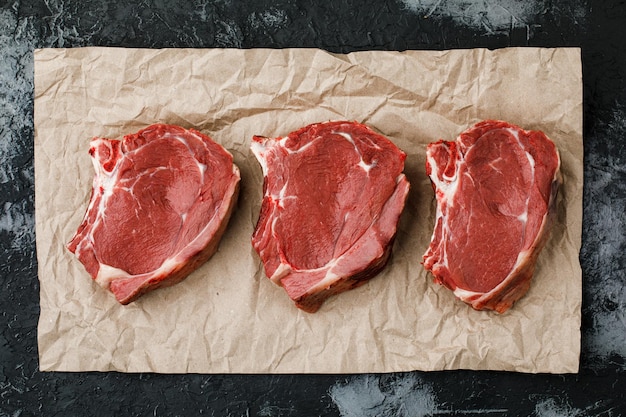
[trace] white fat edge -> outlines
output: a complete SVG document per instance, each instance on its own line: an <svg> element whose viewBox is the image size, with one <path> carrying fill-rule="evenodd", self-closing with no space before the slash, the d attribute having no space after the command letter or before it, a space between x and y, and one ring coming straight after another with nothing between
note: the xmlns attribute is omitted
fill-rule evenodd
<svg viewBox="0 0 626 417"><path fill-rule="evenodd" d="M514 272L518 270L531 254L532 252L531 248L534 246L534 241L532 246L528 249L520 251L517 256L516 261L506 278L503 281L503 282L507 280Z"/></svg>
<svg viewBox="0 0 626 417"><path fill-rule="evenodd" d="M457 191L459 183L459 179L458 174L462 161L461 159L458 159L455 164L456 166L455 171L453 176L449 176L443 175L443 179L448 182L440 182L440 186L443 185L440 189L443 193L447 200L450 205L453 205L453 198Z"/></svg>
<svg viewBox="0 0 626 417"><path fill-rule="evenodd" d="M155 175L160 171L169 170L167 169L170 169L164 166L160 166L153 168L149 171L143 171L134 177L134 181L132 182L136 182L137 179L146 175L150 177L156 176ZM126 187L126 189L131 190L131 192L134 185L130 187Z"/></svg>
<svg viewBox="0 0 626 417"><path fill-rule="evenodd" d="M507 128L504 130L506 130L513 136L514 136L517 142L521 149L524 149L526 156L531 167L532 168L533 176L534 178L535 165L535 161L531 154L527 151L525 149L526 149L522 143L519 136L519 132L517 129L511 128Z"/></svg>
<svg viewBox="0 0 626 417"><path fill-rule="evenodd" d="M272 276L268 277L271 281L277 285L281 285L280 282L284 277L291 273L293 269L289 264L284 262L281 255L281 261L279 265L272 275ZM273 216L272 222L269 229L272 235L274 234L275 226L278 219L278 216ZM280 251L280 252L282 256L282 251Z"/></svg>
<svg viewBox="0 0 626 417"><path fill-rule="evenodd" d="M494 160L488 163L488 164L491 168L493 170L497 172L501 172L501 170L497 168L496 168L495 164L503 159L501 158L503 157L499 157Z"/></svg>
<svg viewBox="0 0 626 417"><path fill-rule="evenodd" d="M528 218L528 200L527 198L526 204L527 208L526 211L521 214L517 216L518 221L519 221L524 225L526 225Z"/></svg>
<svg viewBox="0 0 626 417"><path fill-rule="evenodd" d="M278 194L271 194L270 196L273 200L278 202L279 207L284 208L284 200L297 200L298 197L294 195L286 195L286 190L290 181L287 180L281 189Z"/></svg>
<svg viewBox="0 0 626 417"><path fill-rule="evenodd" d="M168 276L179 264L174 257L169 257L156 269L146 273L134 275L129 274L128 271L105 264L100 264L99 267L98 273L95 279L96 283L104 288L108 289L111 283L119 279L139 279L143 277L147 278L156 275Z"/></svg>
<svg viewBox="0 0 626 417"><path fill-rule="evenodd" d="M336 266L339 262L345 255L341 255L325 265L319 268L308 270L311 272L316 272L326 270L324 278L311 287L307 289L306 293L313 293L319 290L324 290L328 288L333 284L338 281L341 277L332 271L334 266Z"/></svg>
<svg viewBox="0 0 626 417"><path fill-rule="evenodd" d="M533 247L534 249L537 243L541 238L543 234L546 233L545 228L548 226L547 223L549 219L549 211L543 215L541 224L539 227L539 232L532 243L528 249L524 250L519 253L515 263L511 271L511 273L519 268L532 253ZM527 220L528 209L525 214Z"/></svg>
<svg viewBox="0 0 626 417"><path fill-rule="evenodd" d="M345 138L348 142L352 144L360 158L358 165L360 167L367 173L373 168L377 165L377 161L373 160L371 164L367 164L363 159L363 157L352 137L349 133L336 131L334 131L331 133L339 135ZM372 144L376 147L379 148L376 144Z"/></svg>
<svg viewBox="0 0 626 417"><path fill-rule="evenodd" d="M203 183L204 179L204 176L207 170L207 165L200 162L201 161L195 160L201 175L201 179Z"/></svg>
<svg viewBox="0 0 626 417"><path fill-rule="evenodd" d="M439 221L443 217L443 213L441 207L442 204L439 201L435 206L435 215L434 226L429 243L429 246L426 251L425 256L430 252L430 244L434 243L435 235L435 230ZM433 171L431 172L436 178L436 167L431 164ZM444 259L445 263L447 267L447 259ZM446 222L441 223L445 226ZM442 243L446 240L442 239ZM444 263L444 262L437 262L440 263ZM429 258L433 256L431 255ZM435 161L430 161L433 162ZM445 250L444 253L445 255Z"/></svg>
<svg viewBox="0 0 626 417"><path fill-rule="evenodd" d="M519 130L511 128L506 129L515 137L520 148L524 150L527 159L531 168L532 172L531 176L534 182L535 175L535 171L536 163L532 155L526 149L522 143L519 136ZM528 215L530 198L530 193L526 196L525 204L525 208L524 212L517 216L517 219L523 224L524 228L524 236L528 219ZM517 262L520 262L519 256ZM518 263L514 266L517 267Z"/></svg>
<svg viewBox="0 0 626 417"><path fill-rule="evenodd" d="M356 145L352 137L349 133L343 132L334 131L331 133L339 135L343 137L349 142L356 148Z"/></svg>
<svg viewBox="0 0 626 417"><path fill-rule="evenodd" d="M193 155L194 153L186 139L180 135L172 132L167 131L161 138L172 138L184 144L190 154ZM201 176L201 182L204 183L204 175L207 169L207 165L202 163L196 158L194 156L194 160L200 172ZM187 130L187 134L188 133L195 137L204 144L203 138L197 134L191 131ZM224 151L232 157L232 155L229 151L224 148Z"/></svg>
<svg viewBox="0 0 626 417"><path fill-rule="evenodd" d="M173 138L179 141L185 145L188 149L189 153L193 155L193 151L185 139L179 135L171 132L168 132L162 137L167 138ZM204 177L208 167L206 164L204 164L194 157L194 159L199 170L201 175L201 180L204 184ZM195 137L204 144L204 139L198 134L188 130L187 132ZM238 167L233 163L232 173L239 177L240 173ZM232 153L227 149L222 146L222 150L233 158Z"/></svg>
<svg viewBox="0 0 626 417"><path fill-rule="evenodd" d="M448 268L449 266L447 245L448 239L449 234L450 236L450 230L447 222L442 221L442 236L439 245L436 247L443 247L439 254L437 262L433 266L437 265L442 266ZM435 224L435 228L440 219L443 215L438 203L436 211ZM435 235L435 231L433 230L430 240L431 245L434 241ZM426 251L425 256L430 252L430 244ZM431 258L435 255L431 255L427 258Z"/></svg>
<svg viewBox="0 0 626 417"><path fill-rule="evenodd" d="M119 268L114 267L109 265L100 263L98 273L95 279L96 283L102 287L108 289L113 280L131 278L134 277L127 272Z"/></svg>
<svg viewBox="0 0 626 417"><path fill-rule="evenodd" d="M297 149L291 149L286 146L286 144L289 139L289 136L281 138L278 142L279 146L283 147L289 154L296 154L302 152L306 150L313 145L313 143L317 141L320 137L319 136L302 146Z"/></svg>
<svg viewBox="0 0 626 417"><path fill-rule="evenodd" d="M96 167L97 172L97 176L99 180L98 185L103 188L103 192L102 197L100 201L99 213L104 213L104 207L109 198L113 195L115 187L118 182L118 169L120 161L126 157L123 154L116 162L114 167L112 171L108 172L105 170L103 168L97 160L97 158L94 158L93 162Z"/></svg>
<svg viewBox="0 0 626 417"><path fill-rule="evenodd" d="M560 153L557 146L555 144L555 151L557 158L557 164L554 175L553 180L557 180L560 176L561 160Z"/></svg>
<svg viewBox="0 0 626 417"><path fill-rule="evenodd" d="M448 257L449 251L447 247L449 240L449 236L451 235L450 228L448 222L443 222L442 237L442 243L444 247L442 251L443 255L443 259L439 262L439 264L444 266L449 269L449 261Z"/></svg>
<svg viewBox="0 0 626 417"><path fill-rule="evenodd" d="M439 180L438 172L438 164L430 152L427 152L427 159L431 168L431 172L430 177L435 185L436 192L440 192L444 195L440 202L437 198L435 218L435 227L444 216L441 208L444 203L448 207L453 207L454 196L458 189L458 173L463 159L458 157L453 177L443 176L445 181ZM448 222L442 220L442 236L440 246L443 245L441 252L444 258L440 258L436 264L448 268L449 264L448 257L448 251L446 247L450 231ZM435 237L434 229L430 241L432 243Z"/></svg>
<svg viewBox="0 0 626 417"><path fill-rule="evenodd" d="M442 175L443 180L439 180L439 172L437 162L431 154L427 151L427 159L431 168L431 172L430 177L436 187L436 190L442 193L444 201L450 206L454 206L453 199L458 189L459 180L458 173L464 160L463 156L462 156L456 160L455 165L454 175L448 176Z"/></svg>
<svg viewBox="0 0 626 417"><path fill-rule="evenodd" d="M457 286L453 292L456 297L462 300L473 300L480 297L484 295L486 293L481 292L477 292L463 289Z"/></svg>
<svg viewBox="0 0 626 417"><path fill-rule="evenodd" d="M523 212L517 216L517 220L521 222L523 227L523 233L522 240L525 238L526 228L528 220L529 205L530 199L530 194L526 197L525 204L525 208Z"/></svg>
<svg viewBox="0 0 626 417"><path fill-rule="evenodd" d="M532 176L534 179L535 167L535 161L530 152L528 152L523 144L520 139L519 132L517 129L511 128L510 127L505 129L507 131L515 138L520 148L524 150L527 159L532 170Z"/></svg>
<svg viewBox="0 0 626 417"><path fill-rule="evenodd" d="M254 139L251 143L250 148L260 165L262 169L263 176L266 177L269 172L269 167L267 163L267 154L273 147L279 146L283 148L287 153L291 154L300 152L311 146L311 142L296 150L289 149L286 144L289 138L288 136L286 137L274 139L270 138L265 138L261 141L256 141Z"/></svg>
<svg viewBox="0 0 626 417"><path fill-rule="evenodd" d="M205 143L204 139L197 133L188 130L187 132L191 134L197 138L203 143ZM233 157L232 153L227 149L224 146L220 145L223 151L230 155L232 157ZM209 139L215 142L210 136Z"/></svg>
<svg viewBox="0 0 626 417"><path fill-rule="evenodd" d="M92 185L94 195L91 199L88 207L85 213L84 220L88 220L89 216L93 209L97 199L93 198L99 191L101 187L103 191L99 200L95 218L91 224L91 232L83 238L76 247L76 253L80 253L85 245L93 246L93 232L98 226L105 216L105 211L106 203L111 195L113 195L113 190L115 186L119 163L119 159L116 163L112 171L108 173L102 166L98 154L98 144L105 143L110 147L110 142L103 139L93 139L90 146L95 149L94 154L91 159L95 173Z"/></svg>
<svg viewBox="0 0 626 417"><path fill-rule="evenodd" d="M332 272L332 267L329 267L323 279L307 290L307 293L312 293L330 288L333 284L337 282L342 277Z"/></svg>
<svg viewBox="0 0 626 417"><path fill-rule="evenodd" d="M292 272L304 272L315 273L320 271L327 270L324 278L317 283L306 290L307 293L311 293L316 291L325 289L329 287L339 279L342 277L332 272L333 267L336 266L345 255L344 254L334 259L333 259L328 263L318 268L306 269L293 269L289 264L281 263L274 273L269 279L276 284L280 286L280 281L286 276Z"/></svg>
<svg viewBox="0 0 626 417"><path fill-rule="evenodd" d="M536 164L534 159L530 153L530 152L527 151L525 152L530 165L531 165L531 167L534 175L535 170L535 166Z"/></svg>
<svg viewBox="0 0 626 417"><path fill-rule="evenodd" d="M281 284L280 283L282 279L293 271L292 267L288 264L284 263L281 262L277 269L275 271L269 279L275 284L280 286Z"/></svg>
<svg viewBox="0 0 626 417"><path fill-rule="evenodd" d="M279 195L273 195L272 198L279 201L279 206L283 207L283 203L282 202L285 197L285 193L287 188L289 184L289 180L287 180L283 185L278 194Z"/></svg>
<svg viewBox="0 0 626 417"><path fill-rule="evenodd" d="M367 173L369 173L369 171L377 165L377 161L374 160L371 164L366 164L362 158L358 165L360 167Z"/></svg>
<svg viewBox="0 0 626 417"><path fill-rule="evenodd" d="M116 181L119 162L124 156L117 160L112 171L109 172L105 170L100 162L98 147L98 144L102 143L106 143L107 147L111 148L109 141L99 139L91 143L95 150L92 161L96 175L94 179L94 186L102 187L103 191L102 200L108 199L113 193L113 191Z"/></svg>
<svg viewBox="0 0 626 417"><path fill-rule="evenodd" d="M372 147L378 150L379 150L383 149L375 142L368 137L365 137L361 139L364 140L366 140ZM368 128L368 130L374 133L371 129Z"/></svg>
<svg viewBox="0 0 626 417"><path fill-rule="evenodd" d="M253 154L256 158L260 165L262 169L263 176L265 177L268 175L269 169L266 159L266 153L268 149L266 142L270 139L266 139L263 143L258 141L252 141L250 147Z"/></svg>

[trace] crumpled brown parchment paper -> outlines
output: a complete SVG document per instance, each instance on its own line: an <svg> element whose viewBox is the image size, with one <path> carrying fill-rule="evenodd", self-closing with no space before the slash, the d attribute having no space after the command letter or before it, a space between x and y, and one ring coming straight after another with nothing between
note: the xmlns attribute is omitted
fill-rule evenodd
<svg viewBox="0 0 626 417"><path fill-rule="evenodd" d="M581 242L583 163L582 128L582 83L580 49L519 48L430 51L333 53L312 49L159 49L76 48L35 50L35 154L36 232L41 307L38 340L41 371L103 371L181 373L351 373L463 369L559 373L578 372L580 346L581 272L578 256ZM252 135L281 136L312 122L343 119L358 120L387 136L408 154L405 171L412 187L401 222L391 261L385 271L362 287L330 299L315 315L298 311L281 289L264 277L261 264L250 243L261 201L262 174L248 147ZM215 257L180 284L152 292L129 306L119 305L109 293L96 285L65 246L81 221L89 197L93 172L87 150L92 136L117 138L158 121L202 130L232 152L242 175L240 201ZM452 140L469 125L486 118L502 119L529 129L541 129L556 142L561 154L564 183L560 193L558 218L547 246L540 256L530 292L505 314L474 311L432 280L420 263L431 236L435 208L432 189L424 170L426 143L440 139Z"/></svg>

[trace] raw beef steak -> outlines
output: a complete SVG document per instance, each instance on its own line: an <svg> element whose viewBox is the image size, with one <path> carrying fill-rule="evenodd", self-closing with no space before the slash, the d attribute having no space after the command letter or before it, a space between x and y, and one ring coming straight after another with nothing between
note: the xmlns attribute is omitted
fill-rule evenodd
<svg viewBox="0 0 626 417"><path fill-rule="evenodd" d="M91 198L84 218L68 247L78 258L95 281L112 292L121 304L128 304L150 290L178 283L211 257L216 250L237 199L240 175L230 153L202 133L172 125L156 124L118 140L93 138L89 151L95 170Z"/></svg>
<svg viewBox="0 0 626 417"><path fill-rule="evenodd" d="M527 131L502 121L487 120L479 123L461 134L455 142L439 141L428 145L426 169L435 190L437 205L435 225L431 243L423 259L425 268L433 273L435 281L453 290L457 297L478 310L487 309L503 313L529 289L537 258L548 237L554 211L557 191L562 179L559 174L560 160L556 146L541 131Z"/></svg>
<svg viewBox="0 0 626 417"><path fill-rule="evenodd" d="M389 140L362 124L354 122L340 121L311 124L282 138L273 139L255 136L252 143L252 150L261 165L264 177L264 193L258 222L251 242L263 262L266 274L273 282L283 287L296 306L307 312L315 312L328 297L359 286L381 271L389 259L398 221L404 206L410 185L402 172L406 155Z"/></svg>

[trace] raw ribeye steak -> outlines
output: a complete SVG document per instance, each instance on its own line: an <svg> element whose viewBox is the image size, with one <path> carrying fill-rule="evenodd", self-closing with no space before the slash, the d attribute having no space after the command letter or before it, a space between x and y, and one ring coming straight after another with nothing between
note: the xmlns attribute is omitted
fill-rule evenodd
<svg viewBox="0 0 626 417"><path fill-rule="evenodd" d="M559 153L554 143L541 131L526 131L517 126L502 121L486 120L461 133L455 142L441 141L427 145L426 171L432 181L437 203L435 224L431 243L423 258L424 267L434 275L435 281L451 289L457 297L478 310L488 309L503 313L528 291L538 255L546 243L554 214L557 190L561 182Z"/></svg>
<svg viewBox="0 0 626 417"><path fill-rule="evenodd" d="M406 155L389 140L366 126L356 122L339 121L312 124L281 138L254 137L251 148L261 165L264 177L263 198L258 222L251 242L263 262L266 274L273 282L283 287L297 307L307 312L315 312L328 297L359 286L380 272L386 264L390 256L398 222L406 200L409 184L403 172Z"/></svg>
<svg viewBox="0 0 626 417"><path fill-rule="evenodd" d="M146 292L180 282L211 257L216 250L237 199L240 176L230 153L207 136L197 131L172 125L156 124L118 140L99 138L92 139L89 150L95 170L91 198L84 218L75 235L68 245L68 249L75 254L95 281L112 292L121 304L128 304Z"/></svg>

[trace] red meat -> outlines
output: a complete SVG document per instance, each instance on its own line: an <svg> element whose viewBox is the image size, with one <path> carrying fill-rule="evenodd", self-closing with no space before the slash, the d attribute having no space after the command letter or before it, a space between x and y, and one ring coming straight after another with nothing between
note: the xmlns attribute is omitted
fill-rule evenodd
<svg viewBox="0 0 626 417"><path fill-rule="evenodd" d="M237 199L240 175L230 153L202 133L172 125L156 124L118 140L93 138L89 151L95 170L91 198L84 218L75 235L68 245L68 249L75 254L95 281L112 292L121 304L128 304L146 292L180 282L211 257L216 250Z"/></svg>
<svg viewBox="0 0 626 417"><path fill-rule="evenodd" d="M274 283L281 285L299 309L314 313L328 297L361 285L381 271L389 259L398 221L404 206L410 185L402 172L406 155L389 140L360 123L340 121L313 124L300 129L283 138L273 139L255 136L252 143L252 150L262 167L264 176L264 192L260 214L251 242L263 262L266 274Z"/></svg>
<svg viewBox="0 0 626 417"><path fill-rule="evenodd" d="M503 313L529 289L537 258L547 240L555 209L556 196L561 179L559 171L560 160L557 148L541 131L527 131L503 121L488 120L477 124L461 134L455 142L439 141L428 146L426 169L434 187L437 204L435 225L431 243L424 256L424 267L434 275L435 281L451 289L457 297L478 310L488 309Z"/></svg>

